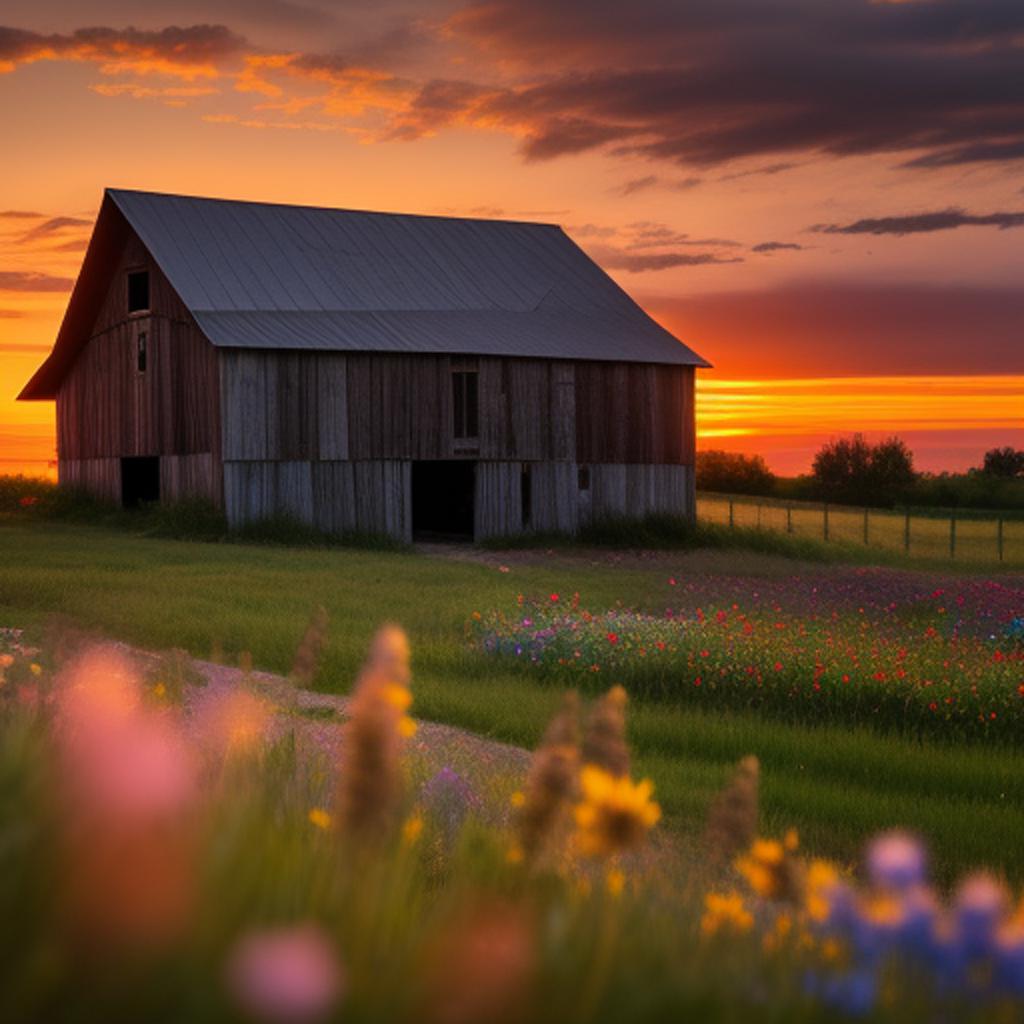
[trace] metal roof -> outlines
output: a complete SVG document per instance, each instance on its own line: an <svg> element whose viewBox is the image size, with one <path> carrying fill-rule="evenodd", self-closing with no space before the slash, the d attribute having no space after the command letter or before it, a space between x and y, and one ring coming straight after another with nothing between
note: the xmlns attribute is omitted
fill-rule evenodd
<svg viewBox="0 0 1024 1024"><path fill-rule="evenodd" d="M136 232L212 344L219 347L451 353L639 362L707 366L704 360L652 319L557 226L549 224L370 212L236 201L108 189L89 250L101 247L104 220L123 220ZM25 390L23 397L48 397L58 368L44 366ZM52 357L57 356L84 283L80 277ZM100 259L87 253L81 276Z"/></svg>

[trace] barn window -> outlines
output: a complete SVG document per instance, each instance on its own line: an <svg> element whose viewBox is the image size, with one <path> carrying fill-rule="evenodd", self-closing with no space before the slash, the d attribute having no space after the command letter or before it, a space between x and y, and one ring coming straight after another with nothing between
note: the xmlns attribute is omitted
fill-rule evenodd
<svg viewBox="0 0 1024 1024"><path fill-rule="evenodd" d="M136 352L137 372L144 373L147 368L147 332L138 332L136 340Z"/></svg>
<svg viewBox="0 0 1024 1024"><path fill-rule="evenodd" d="M128 312L131 313L150 310L150 291L149 272L145 270L129 272L127 276L128 294Z"/></svg>
<svg viewBox="0 0 1024 1024"><path fill-rule="evenodd" d="M479 434L478 385L478 372L474 370L459 370L452 373L453 400L453 438L458 441L477 441Z"/></svg>

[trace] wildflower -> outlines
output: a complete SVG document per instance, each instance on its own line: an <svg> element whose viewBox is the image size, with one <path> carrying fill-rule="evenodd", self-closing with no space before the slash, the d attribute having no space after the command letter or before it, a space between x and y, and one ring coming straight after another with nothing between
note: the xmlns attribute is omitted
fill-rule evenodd
<svg viewBox="0 0 1024 1024"><path fill-rule="evenodd" d="M518 846L524 860L533 861L548 847L561 829L575 791L579 755L578 738L578 697L571 691L564 697L562 707L549 724L541 743L533 756L522 800L518 807L515 822Z"/></svg>
<svg viewBox="0 0 1024 1024"><path fill-rule="evenodd" d="M583 738L581 751L583 763L601 768L615 776L621 777L628 774L630 763L629 749L626 739L625 708L627 701L626 691L620 686L614 686L596 703L589 716Z"/></svg>
<svg viewBox="0 0 1024 1024"><path fill-rule="evenodd" d="M308 816L309 822L314 826L322 830L328 830L332 827L333 821L332 816L324 809L317 807L310 810Z"/></svg>
<svg viewBox="0 0 1024 1024"><path fill-rule="evenodd" d="M955 920L957 941L967 956L974 957L986 955L990 952L998 928L1008 908L1008 896L1004 887L989 874L980 873L966 878L957 891L955 905Z"/></svg>
<svg viewBox="0 0 1024 1024"><path fill-rule="evenodd" d="M470 784L454 770L446 766L436 773L424 786L421 792L421 801L439 826L447 841L452 841L460 830L468 814L480 806L480 801Z"/></svg>
<svg viewBox="0 0 1024 1024"><path fill-rule="evenodd" d="M624 889L626 880L626 876L620 869L613 867L607 873L605 878L606 888L609 894L617 899L622 893Z"/></svg>
<svg viewBox="0 0 1024 1024"><path fill-rule="evenodd" d="M876 887L902 892L924 883L926 872L926 855L922 844L914 836L897 831L883 834L872 841L868 848L867 863L869 878Z"/></svg>
<svg viewBox="0 0 1024 1024"><path fill-rule="evenodd" d="M381 837L393 823L401 796L402 776L400 749L403 740L416 726L403 712L412 700L407 688L410 677L408 640L400 629L388 626L378 631L372 643L369 657L357 684L351 702L349 719L345 726L344 754L338 794L338 810L341 823L347 834L364 838Z"/></svg>
<svg viewBox="0 0 1024 1024"><path fill-rule="evenodd" d="M617 777L595 765L585 765L581 772L582 800L575 809L577 847L585 857L606 857L638 847L661 816L660 808L652 799L653 785L648 779L635 784L627 776Z"/></svg>
<svg viewBox="0 0 1024 1024"><path fill-rule="evenodd" d="M724 894L710 892L706 894L704 902L705 910L700 923L701 933L708 938L724 931L728 931L739 934L747 933L753 927L753 916L745 906L742 896L734 891Z"/></svg>
<svg viewBox="0 0 1024 1024"><path fill-rule="evenodd" d="M838 872L834 865L827 861L819 859L813 859L807 868L804 891L804 905L807 915L812 921L821 922L828 918L831 908L831 893L839 879Z"/></svg>
<svg viewBox="0 0 1024 1024"><path fill-rule="evenodd" d="M38 503L38 497L31 495L24 495L19 500L19 506L23 508L32 507Z"/></svg>
<svg viewBox="0 0 1024 1024"><path fill-rule="evenodd" d="M747 853L737 859L735 866L756 894L764 898L774 900L794 900L799 889L798 866L791 856L795 848L792 843L785 843L774 840L759 838L754 840Z"/></svg>
<svg viewBox="0 0 1024 1024"><path fill-rule="evenodd" d="M153 688L153 694L159 699L164 699L167 694L167 686L162 682L158 682Z"/></svg>
<svg viewBox="0 0 1024 1024"><path fill-rule="evenodd" d="M719 870L751 845L756 835L758 815L759 765L757 757L749 756L741 760L730 783L715 799L709 812L703 839L708 867L713 871Z"/></svg>
<svg viewBox="0 0 1024 1024"><path fill-rule="evenodd" d="M409 846L413 845L419 838L422 832L424 824L423 818L420 814L416 813L407 818L402 827L402 841L404 845Z"/></svg>
<svg viewBox="0 0 1024 1024"><path fill-rule="evenodd" d="M226 971L227 986L238 1005L252 1018L270 1024L302 1024L323 1019L337 1003L343 991L344 978L330 939L321 929L313 925L300 926L251 933L240 940L231 954Z"/></svg>
<svg viewBox="0 0 1024 1024"><path fill-rule="evenodd" d="M29 667L30 671L33 676L39 677L42 673L42 667L38 663L32 662Z"/></svg>

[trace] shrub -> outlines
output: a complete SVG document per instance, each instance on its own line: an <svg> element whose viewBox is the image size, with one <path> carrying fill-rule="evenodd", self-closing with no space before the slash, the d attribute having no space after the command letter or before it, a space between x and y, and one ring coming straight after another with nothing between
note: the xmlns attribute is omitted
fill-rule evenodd
<svg viewBox="0 0 1024 1024"><path fill-rule="evenodd" d="M916 479L911 452L903 441L894 437L873 445L859 433L850 438L842 438L826 443L816 454L813 465L813 476L819 495L823 500L863 505L890 506L905 495Z"/></svg>
<svg viewBox="0 0 1024 1024"><path fill-rule="evenodd" d="M720 450L709 450L696 453L696 480L699 489L713 492L758 495L766 495L772 492L776 479L761 455L748 455Z"/></svg>

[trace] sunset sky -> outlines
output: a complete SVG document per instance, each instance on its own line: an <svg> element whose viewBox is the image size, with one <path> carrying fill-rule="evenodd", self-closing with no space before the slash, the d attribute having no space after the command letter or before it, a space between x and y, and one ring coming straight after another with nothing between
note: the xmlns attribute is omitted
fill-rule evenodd
<svg viewBox="0 0 1024 1024"><path fill-rule="evenodd" d="M1021 0L442 0L195 0L95 3L4 0L0 15L0 471L42 470L53 452L53 405L13 399L51 346L105 186L358 208L557 221L649 311L716 366L700 376L701 445L762 452L781 473L804 471L821 439L855 430L906 437L923 469L963 469L994 444L1024 445L1024 7Z"/></svg>

